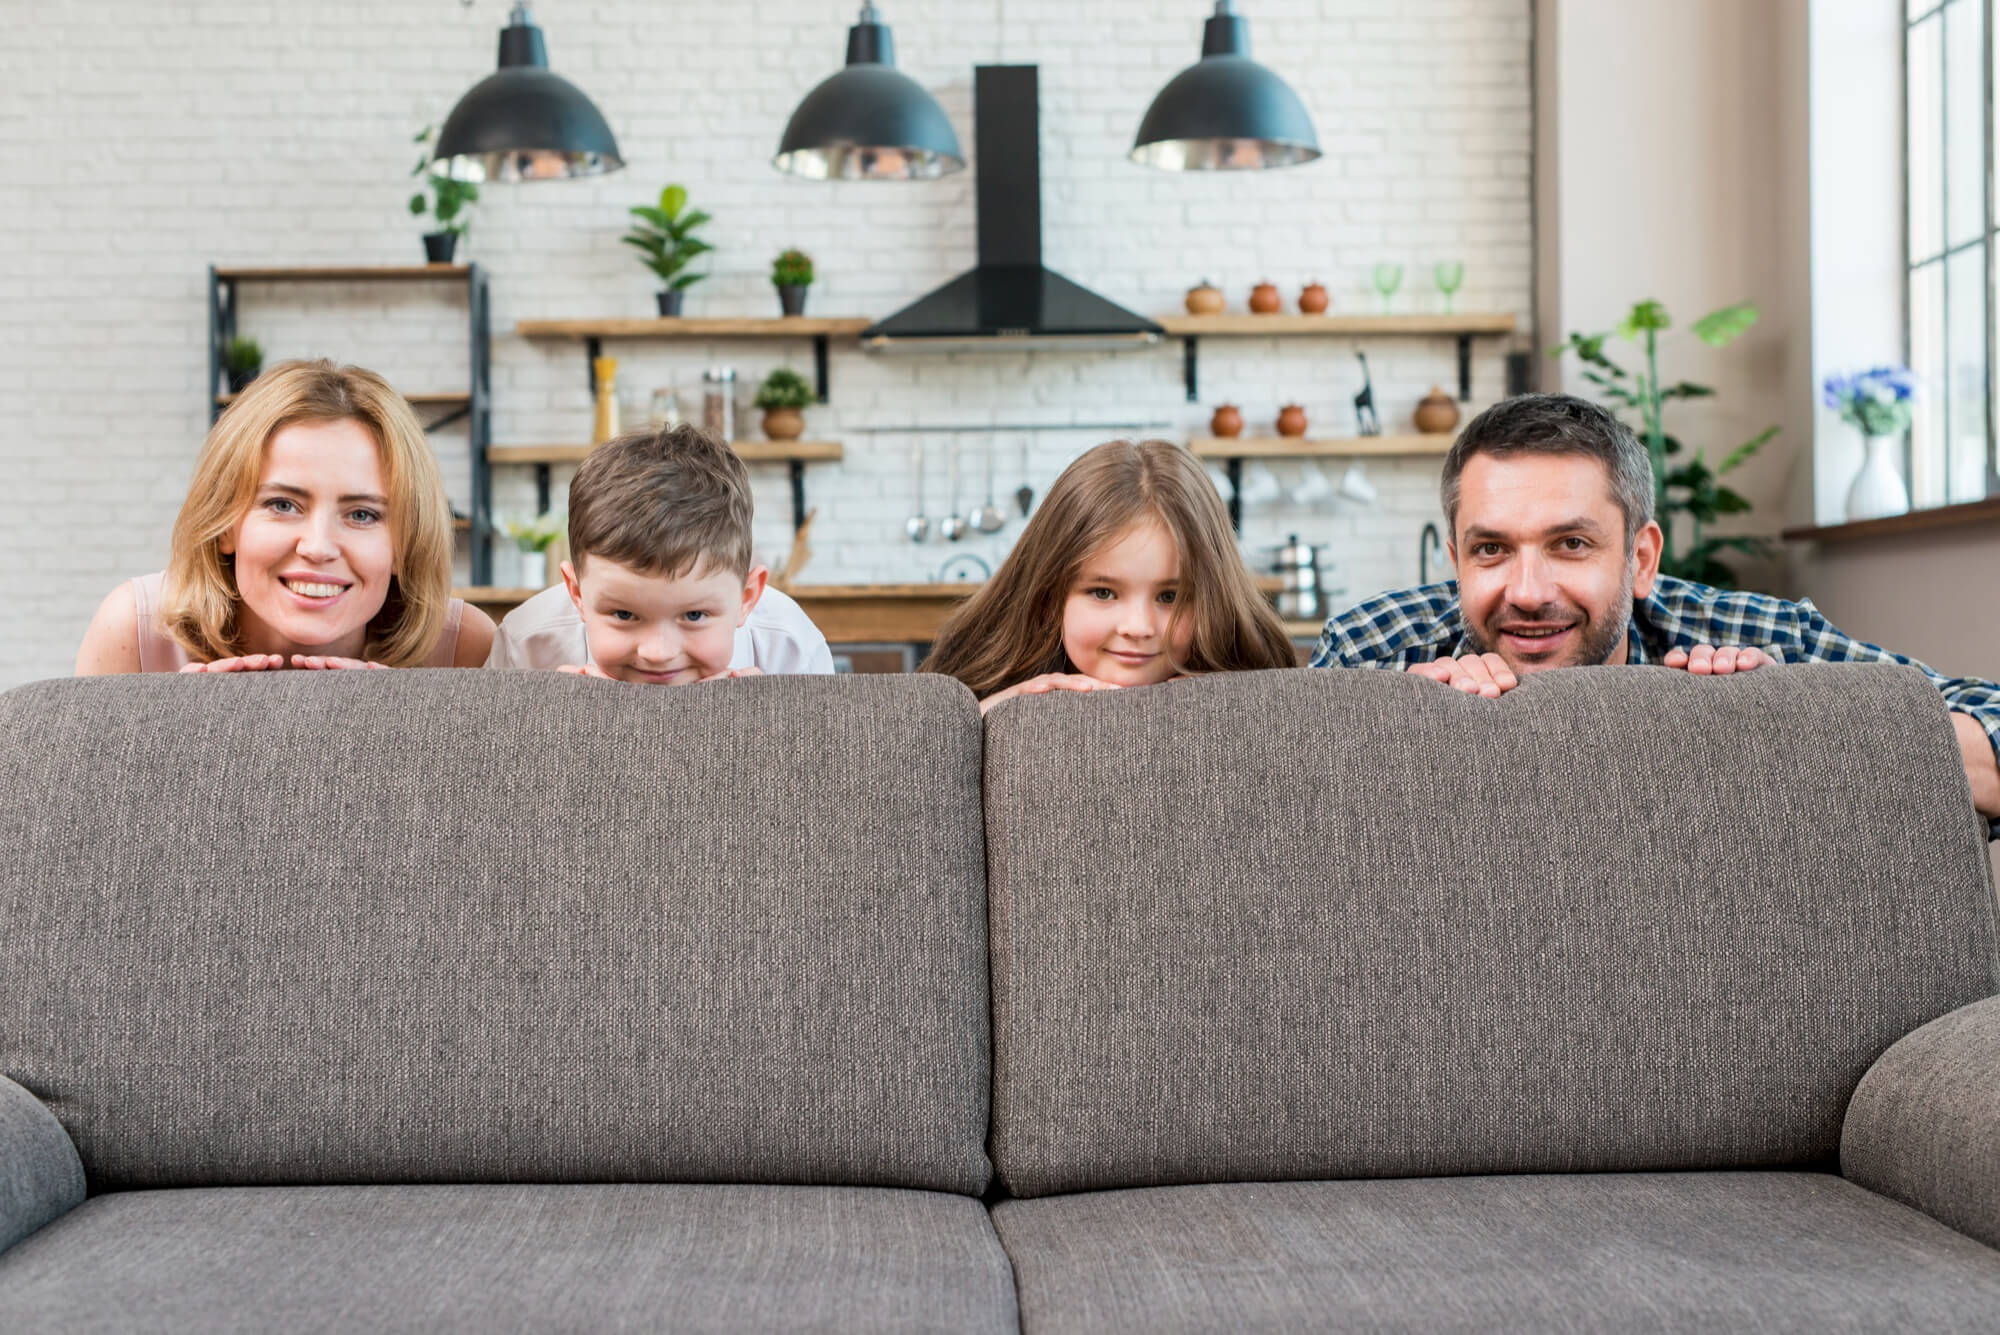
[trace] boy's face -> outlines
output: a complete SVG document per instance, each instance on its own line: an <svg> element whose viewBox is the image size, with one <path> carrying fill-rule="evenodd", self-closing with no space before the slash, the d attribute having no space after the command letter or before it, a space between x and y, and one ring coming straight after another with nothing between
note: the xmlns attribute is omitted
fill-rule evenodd
<svg viewBox="0 0 2000 1335"><path fill-rule="evenodd" d="M592 661L607 675L618 680L651 684L680 685L719 675L729 669L737 631L762 595L768 576L765 567L755 566L744 576L702 565L673 578L638 573L603 556L562 563L562 572L567 589L581 616Z"/></svg>

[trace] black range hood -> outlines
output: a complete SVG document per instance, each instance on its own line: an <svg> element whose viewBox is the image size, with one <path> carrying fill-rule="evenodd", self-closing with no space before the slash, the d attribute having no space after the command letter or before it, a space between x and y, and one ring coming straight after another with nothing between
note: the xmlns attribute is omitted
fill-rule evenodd
<svg viewBox="0 0 2000 1335"><path fill-rule="evenodd" d="M1038 66L978 66L975 73L976 213L978 266L862 332L861 345L874 350L945 350L956 346L1005 344L1026 347L1039 344L1125 346L1156 343L1165 335L1163 327L1101 297L1042 265L1039 162Z"/></svg>

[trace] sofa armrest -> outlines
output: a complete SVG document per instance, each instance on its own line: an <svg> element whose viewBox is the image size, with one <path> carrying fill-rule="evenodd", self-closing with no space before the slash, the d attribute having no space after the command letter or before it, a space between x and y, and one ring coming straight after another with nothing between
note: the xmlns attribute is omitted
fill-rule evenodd
<svg viewBox="0 0 2000 1335"><path fill-rule="evenodd" d="M0 1075L0 1253L81 1203L87 1194L84 1171L75 1146L55 1115L25 1088Z"/></svg>
<svg viewBox="0 0 2000 1335"><path fill-rule="evenodd" d="M1925 1025L1892 1045L1864 1075L1846 1111L1841 1140L1842 1175L1862 1186L1909 1205L1990 1246L2000 1247L2000 996L1971 1004Z"/></svg>

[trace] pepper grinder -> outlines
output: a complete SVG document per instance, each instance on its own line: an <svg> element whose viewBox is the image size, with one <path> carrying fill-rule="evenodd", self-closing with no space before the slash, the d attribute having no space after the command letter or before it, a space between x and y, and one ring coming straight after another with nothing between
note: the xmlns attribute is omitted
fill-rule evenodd
<svg viewBox="0 0 2000 1335"><path fill-rule="evenodd" d="M592 439L593 445L602 444L619 433L619 413L615 383L617 359L609 357L597 357L592 362L596 389L595 416Z"/></svg>

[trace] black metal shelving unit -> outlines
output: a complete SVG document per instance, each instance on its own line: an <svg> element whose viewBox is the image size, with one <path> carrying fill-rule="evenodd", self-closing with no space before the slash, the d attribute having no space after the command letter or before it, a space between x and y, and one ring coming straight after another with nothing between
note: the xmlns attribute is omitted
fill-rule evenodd
<svg viewBox="0 0 2000 1335"><path fill-rule="evenodd" d="M209 370L206 407L212 424L233 397L224 390L224 348L237 333L238 283L363 282L463 282L468 316L468 385L465 394L409 395L412 406L442 408L444 414L425 421L425 430L434 431L463 419L467 422L471 483L471 514L467 524L472 585L490 583L492 559L491 467L488 455L492 432L490 299L487 276L477 264L401 266L318 266L227 268L208 266Z"/></svg>

